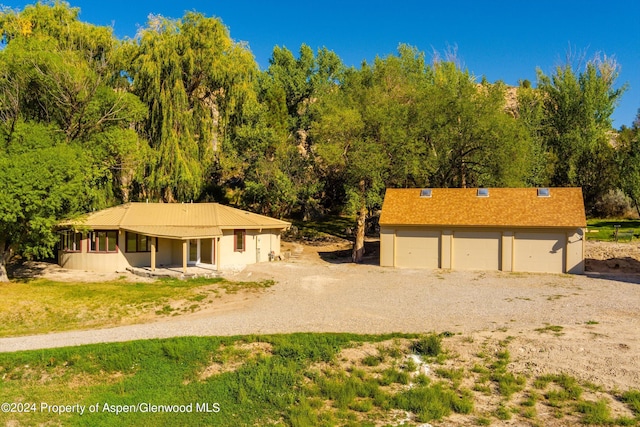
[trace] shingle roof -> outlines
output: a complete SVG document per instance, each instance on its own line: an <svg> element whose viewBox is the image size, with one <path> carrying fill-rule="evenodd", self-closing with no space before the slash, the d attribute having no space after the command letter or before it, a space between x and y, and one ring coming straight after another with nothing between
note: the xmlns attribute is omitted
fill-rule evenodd
<svg viewBox="0 0 640 427"><path fill-rule="evenodd" d="M477 188L432 188L431 197L420 197L421 188L413 189L387 189L379 222L382 225L431 225L438 226L555 227L586 227L586 220L581 188L549 188L549 197L538 197L536 188L489 188L489 197L477 197Z"/></svg>
<svg viewBox="0 0 640 427"><path fill-rule="evenodd" d="M290 223L265 216L245 211L216 203L191 203L187 204L153 203L128 203L88 214L80 218L63 222L59 225L66 226L86 227L92 229L111 229L118 228L152 236L176 238L200 238L217 236L221 235L221 229L284 229L289 227Z"/></svg>

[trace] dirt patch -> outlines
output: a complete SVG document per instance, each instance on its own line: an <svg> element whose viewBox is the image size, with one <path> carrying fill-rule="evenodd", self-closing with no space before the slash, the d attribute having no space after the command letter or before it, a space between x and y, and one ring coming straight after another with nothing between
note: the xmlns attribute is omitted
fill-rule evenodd
<svg viewBox="0 0 640 427"><path fill-rule="evenodd" d="M637 242L625 243L591 241L587 241L585 249L585 267L587 271L609 273L640 273L640 246Z"/></svg>
<svg viewBox="0 0 640 427"><path fill-rule="evenodd" d="M256 342L246 343L240 342L230 346L222 346L212 358L210 364L205 367L202 371L198 373L198 381L204 381L213 376L228 372L235 371L249 361L259 357L263 357L272 354L272 344L264 342Z"/></svg>

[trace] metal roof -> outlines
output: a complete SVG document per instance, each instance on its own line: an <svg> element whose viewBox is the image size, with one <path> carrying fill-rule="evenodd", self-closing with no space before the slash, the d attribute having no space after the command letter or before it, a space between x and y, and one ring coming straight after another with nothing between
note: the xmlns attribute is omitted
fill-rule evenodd
<svg viewBox="0 0 640 427"><path fill-rule="evenodd" d="M185 239L190 238L202 238L220 236L225 229L287 229L291 223L215 203L129 203L121 205L87 214L79 218L62 222L58 225L80 228L97 229L121 229L151 236Z"/></svg>

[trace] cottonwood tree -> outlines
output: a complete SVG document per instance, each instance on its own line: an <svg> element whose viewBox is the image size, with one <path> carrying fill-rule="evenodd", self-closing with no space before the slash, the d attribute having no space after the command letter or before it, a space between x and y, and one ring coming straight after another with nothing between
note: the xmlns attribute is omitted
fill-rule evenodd
<svg viewBox="0 0 640 427"><path fill-rule="evenodd" d="M627 85L616 87L616 81L618 74L618 65L613 59L604 57L589 61L583 71L577 73L570 64L558 67L550 77L538 69L538 87L542 94L544 108L542 131L546 146L550 153L553 167L549 183L554 186L582 186L587 210L591 210L598 198L612 188L616 174L613 148L611 144L612 114Z"/></svg>
<svg viewBox="0 0 640 427"><path fill-rule="evenodd" d="M637 212L640 216L640 109L633 123L631 128L623 127L619 132L617 139L616 159L620 173L620 188L633 202Z"/></svg>
<svg viewBox="0 0 640 427"><path fill-rule="evenodd" d="M521 186L525 184L531 157L531 142L525 128L513 117L505 111L505 96L504 87L501 83L492 84L485 82L478 84L470 73L461 69L453 62L435 62L432 68L431 79L422 98L424 119L424 139L434 167L429 180L431 186L442 187L498 186Z"/></svg>
<svg viewBox="0 0 640 427"><path fill-rule="evenodd" d="M348 210L356 215L355 239L352 258L355 263L361 261L364 254L365 223L369 212L381 206L385 188L389 186L415 185L420 176L421 145L418 144L415 118L418 106L416 100L419 86L423 83L425 72L423 56L410 46L400 46L398 55L391 55L385 59L377 58L371 67L365 63L360 70L351 69L346 72L344 79L319 101L316 119L312 127L312 135L316 143L324 176L335 176L334 181L343 183Z"/></svg>

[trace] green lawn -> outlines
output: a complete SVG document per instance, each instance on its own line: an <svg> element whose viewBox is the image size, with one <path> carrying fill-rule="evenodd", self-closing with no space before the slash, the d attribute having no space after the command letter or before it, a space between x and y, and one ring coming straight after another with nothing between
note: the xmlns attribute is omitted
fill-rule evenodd
<svg viewBox="0 0 640 427"><path fill-rule="evenodd" d="M335 215L328 215L318 220L307 220L309 221L294 220L293 224L298 230L298 235L294 237L310 240L319 240L326 238L337 237L347 239L352 237L346 233L346 229L353 229L355 226L355 218Z"/></svg>
<svg viewBox="0 0 640 427"><path fill-rule="evenodd" d="M77 329L93 328L135 323L163 316L196 311L227 293L233 293L243 289L259 289L273 285L273 281L259 282L231 282L215 278L186 280L168 279L160 280L150 283L133 283L121 280L94 283L72 282L60 282L43 279L10 282L0 284L0 336L16 336Z"/></svg>
<svg viewBox="0 0 640 427"><path fill-rule="evenodd" d="M587 221L588 230L587 235L588 240L609 241L615 241L615 225L619 225L618 232L618 242L629 242L640 237L640 220L614 219L592 219Z"/></svg>
<svg viewBox="0 0 640 427"><path fill-rule="evenodd" d="M280 425L303 426L334 426L413 425L426 422L445 426L447 417L454 415L466 425L483 425L510 418L518 425L544 425L559 418L568 423L589 421L609 425L637 425L640 420L640 394L637 390L602 392L597 404L583 397L588 390L597 389L593 384L585 384L565 375L547 375L529 378L509 372L510 355L507 350L479 354L466 361L446 347L449 334L423 336L400 334L368 336L348 334L293 334L289 335L230 337L191 337L84 346L47 350L0 354L0 402L15 402L0 411L0 425L154 426L167 425L195 426L206 425L229 426ZM625 416L611 416L610 399L618 400L627 407ZM419 374L418 360L406 356L416 352L431 368L431 374ZM474 403L480 399L486 403L480 408Z"/></svg>

